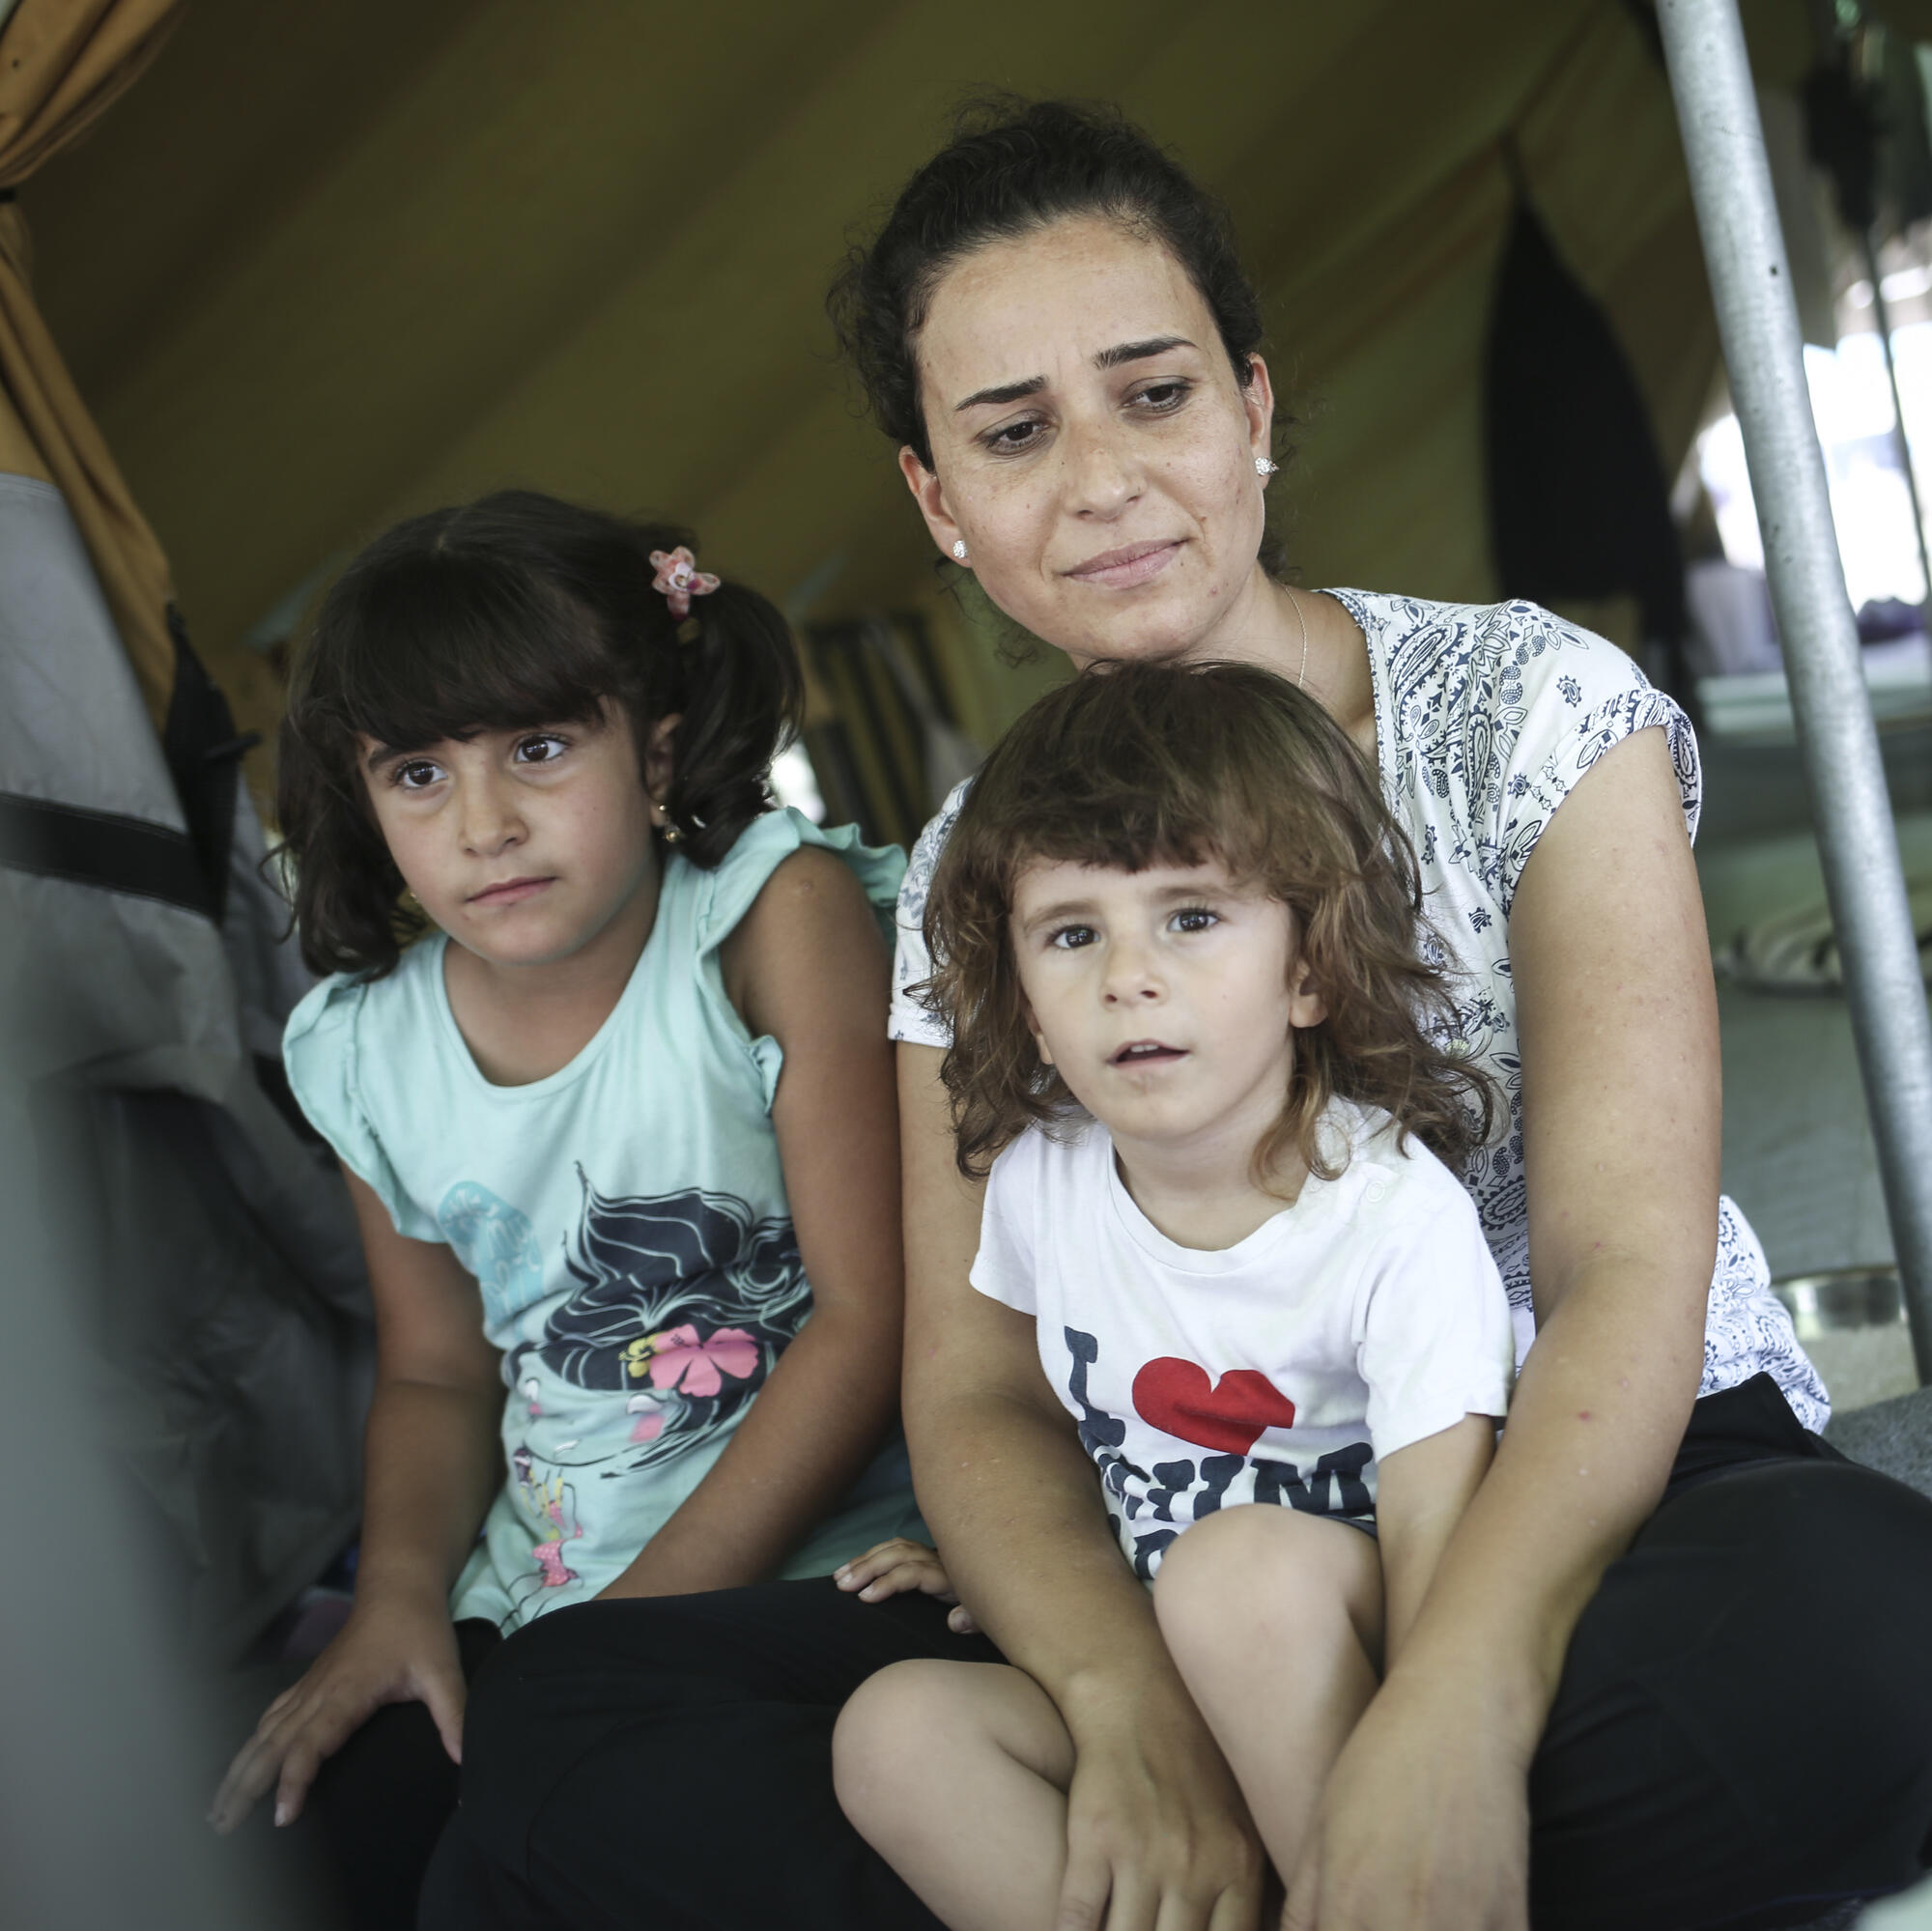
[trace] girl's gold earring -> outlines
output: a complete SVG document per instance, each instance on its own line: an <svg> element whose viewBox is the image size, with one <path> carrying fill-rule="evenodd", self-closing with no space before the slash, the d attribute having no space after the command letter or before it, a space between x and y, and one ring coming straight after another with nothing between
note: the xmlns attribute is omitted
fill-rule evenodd
<svg viewBox="0 0 1932 1931"><path fill-rule="evenodd" d="M659 802L654 809L654 819L661 836L667 845L675 845L682 840L683 834L671 817L668 808Z"/></svg>

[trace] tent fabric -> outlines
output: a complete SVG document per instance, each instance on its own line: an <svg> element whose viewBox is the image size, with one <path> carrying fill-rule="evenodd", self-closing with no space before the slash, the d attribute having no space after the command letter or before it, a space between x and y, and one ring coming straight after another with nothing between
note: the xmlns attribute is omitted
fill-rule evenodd
<svg viewBox="0 0 1932 1931"><path fill-rule="evenodd" d="M1684 634L1684 564L1648 418L1625 360L1599 306L1577 285L1527 201L1519 203L1498 272L1484 375L1486 448L1491 531L1498 577L1515 593L1548 604L1573 597L1636 596L1647 641L1678 647ZM1688 678L1674 680L1688 696Z"/></svg>
<svg viewBox="0 0 1932 1931"><path fill-rule="evenodd" d="M135 502L34 305L28 227L17 204L0 203L0 471L54 483L67 498L105 593L152 720L164 724L174 684L176 650L166 620L174 594L166 556ZM84 134L154 61L174 23L183 0L21 0L0 31L0 190L13 191L57 152Z"/></svg>
<svg viewBox="0 0 1932 1931"><path fill-rule="evenodd" d="M242 745L219 693L199 669L173 616L166 560L71 383L28 291L25 226L15 206L0 203L0 1003L12 1024L7 1071L28 1093L38 1199L74 1258L59 1279L92 1346L96 1399L83 1425L107 1438L144 1506L166 1578L152 1606L208 1652L234 1653L321 1569L352 1531L358 1504L358 1437L374 1352L359 1247L341 1176L298 1125L277 1073L280 1025L309 983L288 940L286 907L263 871L264 837L235 775ZM0 181L13 180L89 124L151 59L173 6L22 0L0 32Z"/></svg>
<svg viewBox="0 0 1932 1931"><path fill-rule="evenodd" d="M1718 347L1665 74L1625 0L1201 1L1181 37L1157 0L1123 0L1105 11L984 0L962 37L915 0L836 0L806 10L756 0L551 10L537 32L518 0L423 0L403 17L380 0L343 0L306 15L237 0L196 0L147 90L29 185L50 317L174 562L197 640L245 725L269 728L281 704L274 667L243 639L292 590L396 516L513 481L690 522L713 559L819 624L920 612L943 655L990 663L993 639L934 588L929 540L830 352L822 294L847 241L942 136L952 103L979 84L1119 100L1225 198L1265 302L1271 367L1293 413L1296 459L1273 486L1302 582L1358 582L1449 599L1499 595L1483 505L1480 375L1491 291L1513 203L1498 147L1512 131L1545 225L1622 345L1668 473L1684 455L1710 392ZM1744 0L1767 85L1788 86L1811 56L1804 0ZM999 671L966 728L983 742L1038 683ZM679 47L677 85L664 85L665 44Z"/></svg>
<svg viewBox="0 0 1932 1931"><path fill-rule="evenodd" d="M339 1548L356 1519L359 1423L372 1359L365 1288L352 1214L337 1174L278 1108L256 1065L277 1051L280 1022L310 982L285 941L286 912L260 869L263 838L244 798L240 798L221 925L208 908L64 876L52 866L0 862L0 1001L14 1025L11 1069L33 1093L40 1187L85 1259L71 1288L96 1356L115 1452L146 1498L173 1576L172 1605L201 1648L223 1653L242 1645ZM0 705L12 726L0 748L0 792L43 811L108 821L128 835L174 841L198 881L182 805L75 524L59 490L35 478L0 475Z"/></svg>

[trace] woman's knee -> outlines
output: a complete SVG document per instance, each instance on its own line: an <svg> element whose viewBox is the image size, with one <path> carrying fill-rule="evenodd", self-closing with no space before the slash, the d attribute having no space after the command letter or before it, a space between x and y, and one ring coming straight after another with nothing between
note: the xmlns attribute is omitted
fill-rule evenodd
<svg viewBox="0 0 1932 1931"><path fill-rule="evenodd" d="M1888 1480L1841 1462L1765 1462L1714 1479L1668 1502L1609 1572L1577 1625L1531 1779L1537 1880L1551 1922L1597 1921L1555 1909L1558 1898L1600 1895L1613 1900L1708 1892L1712 1911L1796 1888L1821 1898L1902 1883L1918 1870L1932 1823L1932 1653L1922 1635L1932 1605L1932 1503Z"/></svg>

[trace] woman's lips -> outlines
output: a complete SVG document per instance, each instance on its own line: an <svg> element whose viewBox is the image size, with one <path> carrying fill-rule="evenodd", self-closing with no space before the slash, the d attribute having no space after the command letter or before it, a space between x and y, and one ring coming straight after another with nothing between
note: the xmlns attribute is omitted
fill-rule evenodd
<svg viewBox="0 0 1932 1931"><path fill-rule="evenodd" d="M521 902L545 888L553 881L548 877L528 877L508 880L487 888L471 896L468 902L472 905L499 906Z"/></svg>
<svg viewBox="0 0 1932 1931"><path fill-rule="evenodd" d="M1159 541L1134 544L1099 554L1066 572L1066 576L1081 582L1121 588L1133 587L1151 580L1163 570L1179 552L1179 541Z"/></svg>

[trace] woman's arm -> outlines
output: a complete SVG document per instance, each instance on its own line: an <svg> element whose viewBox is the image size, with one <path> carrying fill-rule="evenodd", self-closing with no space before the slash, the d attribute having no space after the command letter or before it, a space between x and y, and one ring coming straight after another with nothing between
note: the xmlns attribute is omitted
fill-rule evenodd
<svg viewBox="0 0 1932 1931"><path fill-rule="evenodd" d="M1520 882L1509 929L1521 1057L1532 1272L1540 1323L1493 1465L1447 1548L1404 1654L1337 1766L1289 1922L1326 1931L1522 1925L1527 1827L1524 1778L1556 1689L1570 1634L1605 1571L1660 1499L1699 1383L1706 1301L1716 1250L1720 1104L1716 1003L1698 887L1665 739L1655 729L1638 732L1601 758L1546 827ZM1431 1896L1427 1917L1405 1900Z"/></svg>
<svg viewBox="0 0 1932 1931"><path fill-rule="evenodd" d="M1251 1823L1232 1775L1173 1666L1154 1622L1150 1597L1126 1564L1103 1511L1095 1469L1040 1368L1033 1320L974 1291L967 1277L978 1246L981 1190L959 1177L937 1048L899 1046L908 1292L904 1410L921 1504L961 1602L1008 1658L1047 1690L1073 1737L1079 1758L1068 1797L1068 1854L1060 1922L1143 1924L1184 1930L1240 1931L1257 1921L1263 1862Z"/></svg>
<svg viewBox="0 0 1932 1931"><path fill-rule="evenodd" d="M850 868L831 852L808 846L779 866L725 947L726 985L753 1036L771 1035L784 1051L772 1115L797 1237L814 1301L810 1317L781 1357L727 1446L697 1488L604 1595L660 1595L724 1588L767 1577L838 1499L876 1451L893 1416L897 1391L902 1308L896 1116L890 1042L883 1036L890 966L871 910Z"/></svg>
<svg viewBox="0 0 1932 1931"><path fill-rule="evenodd" d="M365 1434L364 1505L354 1608L346 1626L296 1686L270 1706L215 1794L210 1821L231 1830L271 1783L277 1783L276 1821L283 1824L298 1814L318 1767L384 1702L421 1700L430 1708L451 1759L459 1758L465 1690L446 1600L503 1472L498 1425L503 1397L498 1352L483 1336L477 1288L447 1246L401 1236L374 1191L345 1168L368 1264L378 1333L377 1377Z"/></svg>

